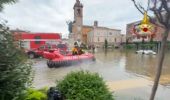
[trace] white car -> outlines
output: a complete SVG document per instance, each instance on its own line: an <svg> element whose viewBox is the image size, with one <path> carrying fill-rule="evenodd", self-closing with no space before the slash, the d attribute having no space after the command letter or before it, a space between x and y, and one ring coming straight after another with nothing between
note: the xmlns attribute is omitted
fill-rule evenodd
<svg viewBox="0 0 170 100"><path fill-rule="evenodd" d="M146 55L150 54L157 55L155 54L157 53L152 50L139 50L137 51L136 52L136 53L141 54L148 54Z"/></svg>

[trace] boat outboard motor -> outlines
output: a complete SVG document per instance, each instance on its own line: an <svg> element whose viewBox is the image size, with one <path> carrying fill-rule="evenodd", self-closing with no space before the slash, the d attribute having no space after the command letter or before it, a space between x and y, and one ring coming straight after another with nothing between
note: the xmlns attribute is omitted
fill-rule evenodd
<svg viewBox="0 0 170 100"><path fill-rule="evenodd" d="M47 93L48 99L46 100L63 100L62 96L59 90L55 89L54 87L50 87L50 88Z"/></svg>

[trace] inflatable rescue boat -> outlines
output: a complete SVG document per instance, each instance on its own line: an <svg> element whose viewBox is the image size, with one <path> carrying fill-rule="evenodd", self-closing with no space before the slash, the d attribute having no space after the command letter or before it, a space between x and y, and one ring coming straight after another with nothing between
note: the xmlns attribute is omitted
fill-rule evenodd
<svg viewBox="0 0 170 100"><path fill-rule="evenodd" d="M60 52L56 50L57 51L49 52L44 52L43 55L44 58L48 59L47 64L49 68L51 68L63 66L68 66L70 65L79 63L85 61L95 61L95 58L93 54L87 53L79 55L70 55L72 54L68 55L64 55L60 54Z"/></svg>

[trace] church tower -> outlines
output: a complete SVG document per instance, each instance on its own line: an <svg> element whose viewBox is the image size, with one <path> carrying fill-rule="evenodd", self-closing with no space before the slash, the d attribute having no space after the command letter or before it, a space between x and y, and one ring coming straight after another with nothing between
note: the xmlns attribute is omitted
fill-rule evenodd
<svg viewBox="0 0 170 100"><path fill-rule="evenodd" d="M78 0L76 0L76 2L73 8L74 10L74 17L73 28L73 32L75 36L75 40L80 39L82 40L82 34L83 20L83 7L82 3Z"/></svg>

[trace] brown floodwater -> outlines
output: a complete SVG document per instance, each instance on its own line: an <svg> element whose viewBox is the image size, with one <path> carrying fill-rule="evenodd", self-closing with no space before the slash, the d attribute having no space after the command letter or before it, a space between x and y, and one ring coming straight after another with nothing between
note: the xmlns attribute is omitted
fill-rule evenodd
<svg viewBox="0 0 170 100"><path fill-rule="evenodd" d="M106 52L102 51L103 50L99 50L95 53L96 61L97 62L87 62L76 65L71 66L49 69L46 64L46 60L42 59L36 59L35 58L33 67L35 70L34 87L39 88L46 86L48 87L51 86L55 86L56 80L60 80L61 79L68 73L72 71L83 70L87 70L92 72L96 72L103 77L107 84L109 88L113 93L114 97L115 96L116 100L148 100L151 90L154 78L156 71L158 59L158 55L147 55L135 54L134 51L107 50L109 51ZM157 94L156 95L156 99L154 100L169 100L170 96L170 53L166 53L165 61L164 64L161 78L160 83Z"/></svg>

